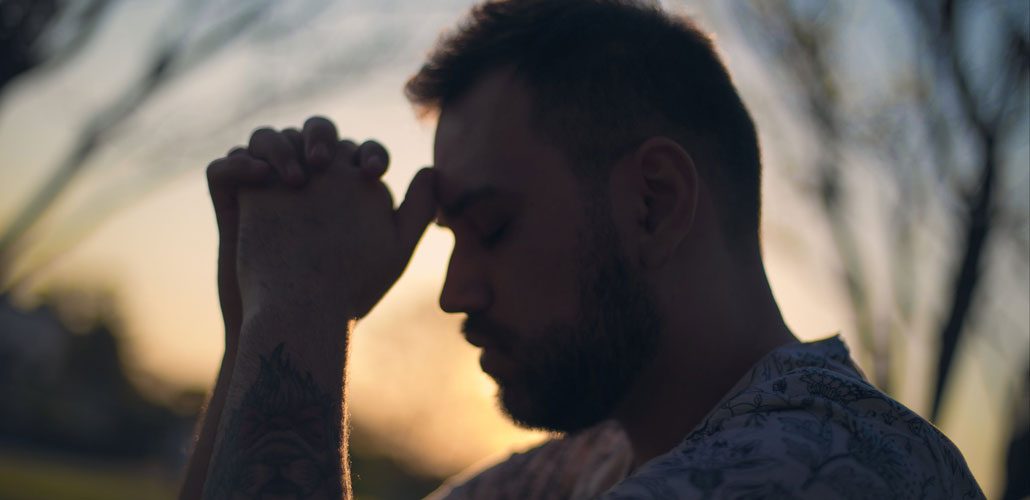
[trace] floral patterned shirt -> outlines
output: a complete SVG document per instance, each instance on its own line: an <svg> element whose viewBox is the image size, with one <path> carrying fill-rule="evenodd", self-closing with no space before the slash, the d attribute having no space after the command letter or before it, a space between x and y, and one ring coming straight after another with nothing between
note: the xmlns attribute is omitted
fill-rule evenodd
<svg viewBox="0 0 1030 500"><path fill-rule="evenodd" d="M431 495L430 499L640 499L699 499L706 498L763 499L837 498L850 499L902 499L985 498L957 448L934 426L869 384L852 361L846 346L837 336L820 341L783 346L762 357L678 446L631 472L632 453L627 438L616 423L610 420L586 430L544 444L471 476L455 478Z"/></svg>

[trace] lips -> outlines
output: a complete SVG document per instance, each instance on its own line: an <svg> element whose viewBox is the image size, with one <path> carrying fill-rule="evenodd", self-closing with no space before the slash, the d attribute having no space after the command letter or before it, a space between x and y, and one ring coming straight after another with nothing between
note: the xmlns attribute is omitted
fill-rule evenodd
<svg viewBox="0 0 1030 500"><path fill-rule="evenodd" d="M483 336L471 331L465 331L465 337L467 341L474 346L481 348L486 347L487 343L486 337Z"/></svg>
<svg viewBox="0 0 1030 500"><path fill-rule="evenodd" d="M496 380L512 375L515 368L513 361L503 353L511 352L506 348L504 341L513 339L513 334L505 328L483 316L475 316L469 315L463 323L462 328L466 341L472 345L481 348L480 365L484 372L491 376Z"/></svg>
<svg viewBox="0 0 1030 500"><path fill-rule="evenodd" d="M512 367L509 361L495 349L489 348L484 348L481 353L480 358L480 365L483 371L495 379L503 379L510 375Z"/></svg>
<svg viewBox="0 0 1030 500"><path fill-rule="evenodd" d="M480 314L469 314L463 322L461 330L468 342L477 347L483 348L498 347L502 350L506 350L506 343L515 337L514 332L491 320L485 316Z"/></svg>

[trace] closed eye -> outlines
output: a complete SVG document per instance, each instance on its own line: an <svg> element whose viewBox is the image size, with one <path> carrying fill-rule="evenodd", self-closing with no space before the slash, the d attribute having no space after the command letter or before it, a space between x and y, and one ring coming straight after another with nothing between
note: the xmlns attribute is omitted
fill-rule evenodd
<svg viewBox="0 0 1030 500"><path fill-rule="evenodd" d="M489 249L493 248L503 239L510 224L509 222L505 222L488 234L483 237L482 241L484 248Z"/></svg>

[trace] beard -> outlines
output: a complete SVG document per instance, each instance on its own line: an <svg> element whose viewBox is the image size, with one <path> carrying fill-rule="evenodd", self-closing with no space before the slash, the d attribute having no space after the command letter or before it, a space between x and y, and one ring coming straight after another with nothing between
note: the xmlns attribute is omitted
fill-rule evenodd
<svg viewBox="0 0 1030 500"><path fill-rule="evenodd" d="M657 349L661 324L650 291L639 275L635 275L619 250L620 246L610 214L605 213L603 217L588 217L593 223L581 237L578 278L580 294L578 317L569 322L555 322L528 336L519 335L483 316L470 314L463 329L497 340L508 348L505 353L518 368L517 375L498 380L498 399L502 410L519 426L568 433L584 429L611 417L645 366L651 362Z"/></svg>

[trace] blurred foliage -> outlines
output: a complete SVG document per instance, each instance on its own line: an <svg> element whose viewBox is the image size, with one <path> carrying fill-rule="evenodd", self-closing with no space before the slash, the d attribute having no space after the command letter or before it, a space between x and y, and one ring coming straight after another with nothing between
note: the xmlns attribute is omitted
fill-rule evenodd
<svg viewBox="0 0 1030 500"><path fill-rule="evenodd" d="M81 131L76 142L46 181L27 201L0 234L0 283L6 281L5 273L21 249L18 245L25 234L47 211L81 173L96 152L118 128L158 91L171 83L233 40L267 8L267 2L245 3L239 11L197 37L189 35L196 25L204 26L195 15L203 11L195 5L186 5L179 15L192 14L167 25L180 32L173 36L165 35L134 83L116 99L97 112ZM0 81L0 98L6 85L14 77L67 60L70 54L86 46L113 3L101 0L80 4L69 2L15 0L2 3L4 39L12 41L3 45L3 60L22 61L8 72L9 76ZM60 38L77 40L56 50L43 42L49 39ZM89 15L83 16L80 9L84 6ZM70 24L68 18L81 20Z"/></svg>
<svg viewBox="0 0 1030 500"><path fill-rule="evenodd" d="M125 343L119 332L116 303L110 292L70 289L51 292L43 303L30 310L21 309L0 295L0 398L5 402L0 408L0 498L173 498L203 397L192 390L175 391L134 371L125 361ZM354 422L351 453L354 491L359 498L394 499L421 498L440 485L443 479L415 472L389 456L365 433L359 420Z"/></svg>
<svg viewBox="0 0 1030 500"><path fill-rule="evenodd" d="M169 152L182 152L181 144L226 143L215 133L260 111L332 88L337 92L388 60L403 36L384 27L350 31L353 42L332 53L276 54L267 47L290 39L321 47L326 36L336 36L339 27L318 29L317 20L333 3L325 0L309 0L282 5L272 2L172 0L149 8L165 11L158 30L133 33L139 38L122 42L142 48L145 57L132 63L138 67L111 98L94 104L55 165L39 169L47 173L41 184L0 223L0 395L6 403L0 408L0 498L160 498L173 497L204 393L200 390L179 391L127 364L114 297L105 291L75 289L51 290L37 306L28 309L14 303L10 296L52 260L69 249L126 202L138 199L185 168L168 164ZM113 0L0 0L0 111L15 84L35 78L60 78L60 70L84 58L121 12L133 7L132 2ZM221 99L222 109L212 110L201 128L163 123L156 144L148 127L139 126L155 103L175 89L197 85L198 74L212 70L209 62L233 48L237 49L245 39L264 61L230 99ZM412 498L424 496L440 484L441 478L412 471L380 450L380 445L354 421L352 459L355 493L361 498ZM103 176L100 188L74 210L54 220L54 208L83 177L105 166L98 160L105 151L129 141L141 156L133 175ZM40 225L57 226L58 243L39 245ZM286 63L293 78L265 71L266 65Z"/></svg>
<svg viewBox="0 0 1030 500"><path fill-rule="evenodd" d="M402 462L392 457L396 455L381 449L381 444L369 438L359 420L352 419L352 426L350 446L352 485L355 498L371 500L404 499L423 498L440 486L445 478L437 477L414 471Z"/></svg>
<svg viewBox="0 0 1030 500"><path fill-rule="evenodd" d="M780 95L812 143L797 181L823 214L838 260L841 286L849 300L862 350L867 354L874 382L888 393L919 354L905 354L906 337L936 352L928 417L938 422L958 358L970 354L976 341L989 346L994 358L977 361L1004 373L1004 379L988 382L1003 389L1001 405L1013 405L1008 470L1029 471L1026 371L1030 361L1027 309L1030 265L1030 194L1028 147L1030 132L1030 5L1026 2L955 0L903 0L860 3L842 1L752 0L733 3L733 16L753 48L778 79ZM1023 474L1009 475L1005 488L1014 499L1029 493ZM877 187L871 194L860 189L871 184ZM869 213L880 219L870 224Z"/></svg>
<svg viewBox="0 0 1030 500"><path fill-rule="evenodd" d="M936 418L953 361L982 287L984 275L1003 262L989 253L988 244L1004 246L1025 268L1030 246L1026 194L1026 142L1030 27L1012 22L1013 17L1026 19L1028 5L948 0L877 2L880 13L849 2L767 1L737 2L736 14L755 50L766 57L783 84L784 94L817 146L800 181L823 211L840 261L841 279L852 306L863 349L872 354L873 376L878 385L890 391L891 336L909 334L916 309L941 299L937 337L940 351L931 415ZM854 28L861 16L891 16L898 32L883 34L891 43L869 43L869 31ZM874 238L855 210L870 211L869 203L883 204L885 238ZM864 197L857 192L856 171L860 177L877 176L893 196ZM947 254L943 261L920 260L920 245L936 245ZM933 284L941 291L918 288L921 273L948 277ZM883 244L887 273L877 273L873 244ZM936 214L944 214L947 227L923 228ZM877 278L885 275L892 281L889 289L878 288ZM892 302L876 302L875 295L887 291ZM1008 285L1026 291L1027 282Z"/></svg>
<svg viewBox="0 0 1030 500"><path fill-rule="evenodd" d="M183 454L198 407L199 399L186 397L179 399L179 405L170 405L142 392L132 380L124 362L123 343L110 294L103 292L52 292L46 302L28 311L16 306L5 296L0 296L0 397L5 402L0 408L0 498L141 498L171 498L175 481L173 472L183 463Z"/></svg>
<svg viewBox="0 0 1030 500"><path fill-rule="evenodd" d="M3 360L3 370L0 374L0 395L5 403L0 410L0 444L13 448L44 449L118 459L131 459L163 455L174 461L183 436L188 436L197 408L173 409L148 398L129 380L123 359L121 336L116 333L116 320L108 316L110 301L102 299L91 321L83 319L84 307L78 295L58 295L51 297L51 302L29 311L21 311L5 298L0 303L0 356ZM70 330L58 311L63 308L78 309L77 332Z"/></svg>
<svg viewBox="0 0 1030 500"><path fill-rule="evenodd" d="M1012 408L1006 499L1030 495L1024 471L1030 470L1028 419L1027 299L1030 240L1028 176L1028 5L1025 1L903 0L869 2L782 0L738 0L710 5L725 6L759 58L778 79L776 95L790 108L782 123L800 126L813 146L795 162L803 167L795 180L823 216L838 262L839 283L852 309L856 331L876 384L893 394L915 354L904 350L912 338L936 354L928 415L939 416L957 358L971 355L973 343L989 346L995 358L978 361L1004 375L989 377ZM324 61L296 47L326 45L301 37L316 31L311 23L329 8L329 1L271 2L172 0L160 30L126 42L148 48L133 78L110 100L99 104L39 187L0 226L0 290L16 289L127 201L142 196L183 169L155 160L182 146L220 138L214 133L267 107L358 79L387 60L409 29L349 29L359 37ZM4 296L0 303L0 483L0 498L17 498L16 490L31 497L98 497L161 497L180 467L201 396L199 391L171 394L158 382L124 367L116 310L105 294L64 291L32 310L19 309ZM114 0L0 0L0 111L13 84L49 74L78 59L127 2ZM171 130L173 120L148 121L142 117L162 94L193 82L209 62L243 40L257 42L262 59L273 42L296 41L278 63L312 57L310 66L290 66L289 74L303 76L283 86L261 85L239 91L238 109L222 109L200 129ZM361 498L414 498L431 490L440 479L413 474L362 439L361 422L355 422L353 453L354 489ZM62 240L40 254L37 230L72 185L98 166L100 152L126 142L143 144L136 177L108 176L105 186L57 224ZM125 462L152 461L164 472L152 476ZM862 17L878 17L879 26L856 29ZM155 122L166 135L148 142ZM856 218L859 213L878 217L878 225ZM876 193L861 192L872 180Z"/></svg>
<svg viewBox="0 0 1030 500"><path fill-rule="evenodd" d="M217 151L235 139L222 139L218 133L253 116L283 103L309 98L328 88L338 92L386 62L406 37L401 31L386 29L343 30L357 38L333 51L306 51L285 55L266 49L277 44L302 42L308 46L324 46L326 38L339 34L338 30L318 29L319 19L334 3L329 0L303 0L286 4L269 1L225 1L173 0L140 5L122 0L47 1L7 0L0 3L0 61L17 61L0 81L0 111L7 93L17 82L35 78L60 77L57 70L81 61L119 13L141 7L164 11L158 30L133 33L135 38L124 42L146 54L127 81L116 82L120 90L107 99L87 103L93 108L75 134L73 142L52 166L31 165L48 174L7 220L0 220L0 291L18 290L55 259L74 246L113 213L184 171L184 165L171 165L168 158L183 154L185 149L198 149L216 139ZM221 64L233 49L238 59L249 57L262 63L237 76L243 80L206 113L200 125L164 117L155 124L150 114L162 100L186 88L198 89L204 76ZM98 189L73 210L55 217L55 206L67 199L71 187L113 163L99 161L102 154L118 147L136 154L132 175L101 176ZM40 241L41 226L49 226L57 241L43 245ZM267 66L280 65L285 71L269 72ZM178 106L179 111L197 104L191 102ZM238 49L246 44L255 54Z"/></svg>
<svg viewBox="0 0 1030 500"><path fill-rule="evenodd" d="M139 499L158 500L176 498L176 485L174 481L150 469L131 463L108 464L99 462L93 457L71 457L60 455L4 451L0 451L0 497L9 500L69 499L82 500L135 500Z"/></svg>

